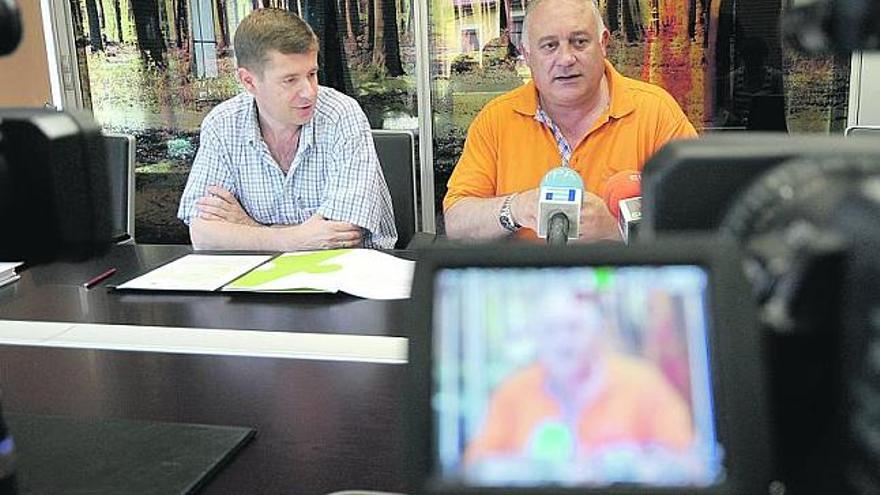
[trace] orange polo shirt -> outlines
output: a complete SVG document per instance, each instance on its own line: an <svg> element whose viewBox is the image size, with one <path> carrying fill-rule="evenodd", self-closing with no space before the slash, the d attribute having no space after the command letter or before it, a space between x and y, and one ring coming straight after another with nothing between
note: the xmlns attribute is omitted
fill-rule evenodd
<svg viewBox="0 0 880 495"><path fill-rule="evenodd" d="M694 440L694 431L689 406L661 373L648 363L639 359L620 355L611 355L607 367L607 381L591 404L579 412L573 433L580 455L589 455L600 451L604 448L622 444L655 445L678 451L686 450ZM546 386L546 370L537 363L520 371L503 382L493 394L483 426L467 447L465 454L466 463L493 456L528 455L525 451L543 423L562 418L562 409L556 399L548 393Z"/></svg>
<svg viewBox="0 0 880 495"><path fill-rule="evenodd" d="M466 197L489 198L537 188L544 174L561 163L561 157L552 131L534 118L538 107L538 95L534 82L530 82L489 102L481 111L470 126L463 152L448 183L448 190L443 206L444 212L461 199ZM640 171L647 160L669 140L696 137L696 131L672 96L660 87L621 76L607 60L605 72L610 94L609 110L600 116L585 138L573 151L570 166L580 174L587 190L599 195L604 182L615 173L622 171Z"/></svg>

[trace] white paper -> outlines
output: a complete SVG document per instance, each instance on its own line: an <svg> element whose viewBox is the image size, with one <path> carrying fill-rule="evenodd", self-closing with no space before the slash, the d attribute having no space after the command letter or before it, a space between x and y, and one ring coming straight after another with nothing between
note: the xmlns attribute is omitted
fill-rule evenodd
<svg viewBox="0 0 880 495"><path fill-rule="evenodd" d="M20 275L12 275L11 277L5 278L0 278L0 287L2 287L12 283L20 279Z"/></svg>
<svg viewBox="0 0 880 495"><path fill-rule="evenodd" d="M280 292L307 289L330 292L342 291L357 296L372 299L404 299L410 296L415 262L401 259L379 251L366 249L341 249L339 250L292 252L281 255L225 287L223 291Z"/></svg>
<svg viewBox="0 0 880 495"><path fill-rule="evenodd" d="M19 266L23 264L23 262L0 262L0 279L10 276L14 275L14 270Z"/></svg>
<svg viewBox="0 0 880 495"><path fill-rule="evenodd" d="M117 286L118 289L171 290L214 291L270 259L272 255L215 255L189 254L148 273Z"/></svg>

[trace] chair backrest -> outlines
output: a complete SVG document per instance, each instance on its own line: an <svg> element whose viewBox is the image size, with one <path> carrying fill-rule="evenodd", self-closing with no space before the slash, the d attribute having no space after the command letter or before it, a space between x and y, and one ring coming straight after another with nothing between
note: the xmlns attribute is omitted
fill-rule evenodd
<svg viewBox="0 0 880 495"><path fill-rule="evenodd" d="M880 126L872 125L855 125L848 127L845 131L845 136L849 137L852 136L861 136L880 137Z"/></svg>
<svg viewBox="0 0 880 495"><path fill-rule="evenodd" d="M398 234L397 248L405 248L408 244L417 230L417 218L415 160L415 139L412 131L400 130L372 130L372 134L379 161L392 199L395 224Z"/></svg>
<svg viewBox="0 0 880 495"><path fill-rule="evenodd" d="M116 242L122 242L134 239L135 220L134 215L135 206L134 201L135 177L135 141L133 136L122 134L105 134L110 190L111 219L112 237Z"/></svg>

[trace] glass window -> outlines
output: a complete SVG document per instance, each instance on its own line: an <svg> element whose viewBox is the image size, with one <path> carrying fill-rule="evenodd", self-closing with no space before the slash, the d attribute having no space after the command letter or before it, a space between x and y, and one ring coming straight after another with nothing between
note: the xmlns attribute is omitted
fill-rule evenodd
<svg viewBox="0 0 880 495"><path fill-rule="evenodd" d="M842 132L846 124L849 77L849 57L808 58L784 46L778 30L783 3L761 0L600 0L599 4L611 36L608 58L622 74L662 86L674 96L699 132L770 130L794 132ZM440 211L448 179L461 151L469 123L486 102L530 80L529 71L518 50L526 0L483 1L480 36L483 45L479 51L467 52L452 35L464 27L458 11L461 0L430 0L431 56L440 63L432 64L436 209Z"/></svg>
<svg viewBox="0 0 880 495"><path fill-rule="evenodd" d="M87 103L105 131L133 134L137 141L136 235L139 243L189 243L187 229L176 217L178 202L199 142L199 127L204 116L216 105L242 91L235 77L234 32L241 20L256 8L274 7L298 12L313 28L321 41L319 83L336 88L358 99L373 128L416 129L414 22L412 0L71 0L75 32L80 49L80 73Z"/></svg>
<svg viewBox="0 0 880 495"><path fill-rule="evenodd" d="M312 25L321 40L321 82L358 98L374 128L416 128L415 37L413 0L71 0L86 102L105 129L137 136L137 230L139 242L187 242L185 226L175 219L177 202L197 147L200 121L212 107L241 90L234 76L235 59L231 40L238 23L255 8L274 7L296 11ZM608 58L621 73L662 86L674 96L699 132L763 130L841 132L846 123L850 57L807 58L784 46L778 29L784 3L757 0L600 0L600 9L611 35ZM433 160L436 210L440 212L447 181L459 157L470 122L486 102L528 81L531 75L519 51L526 0L427 0L433 119Z"/></svg>

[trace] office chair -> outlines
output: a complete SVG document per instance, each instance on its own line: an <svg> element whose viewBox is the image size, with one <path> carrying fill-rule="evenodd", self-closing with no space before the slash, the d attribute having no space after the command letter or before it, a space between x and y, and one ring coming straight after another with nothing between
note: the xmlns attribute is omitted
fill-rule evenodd
<svg viewBox="0 0 880 495"><path fill-rule="evenodd" d="M135 140L133 136L124 134L105 134L105 140L107 152L107 164L109 173L112 239L118 244L125 244L134 243L135 229L135 205L134 201L135 187Z"/></svg>
<svg viewBox="0 0 880 495"><path fill-rule="evenodd" d="M371 131L379 161L390 192L398 237L396 248L402 249L408 246L412 240L417 230L417 215L415 168L415 140L412 132L405 130L375 130Z"/></svg>

